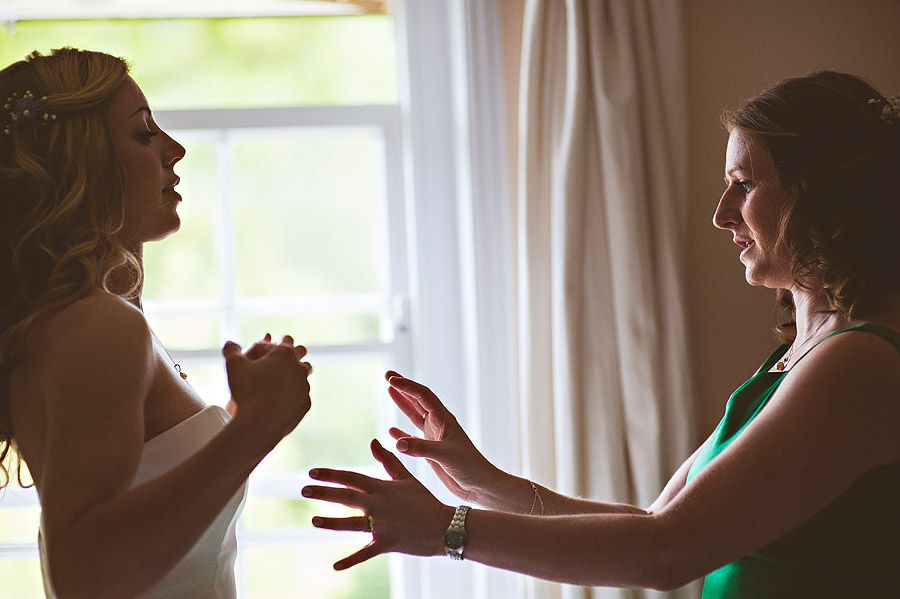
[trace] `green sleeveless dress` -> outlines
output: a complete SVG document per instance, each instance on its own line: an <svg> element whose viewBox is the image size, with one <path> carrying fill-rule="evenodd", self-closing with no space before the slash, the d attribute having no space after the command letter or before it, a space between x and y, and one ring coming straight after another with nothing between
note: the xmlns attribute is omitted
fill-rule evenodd
<svg viewBox="0 0 900 599"><path fill-rule="evenodd" d="M722 599L883 598L900 598L900 462L874 468L867 472L831 504L796 529L766 546L710 573L704 579L702 599ZM756 374L733 393L726 404L725 414L709 441L698 455L687 475L687 484L738 436L749 423L764 407L787 372L768 372L789 348L783 345L771 354ZM851 330L864 331L879 335L891 342L900 352L900 334L877 325L864 324L835 332L831 336Z"/></svg>

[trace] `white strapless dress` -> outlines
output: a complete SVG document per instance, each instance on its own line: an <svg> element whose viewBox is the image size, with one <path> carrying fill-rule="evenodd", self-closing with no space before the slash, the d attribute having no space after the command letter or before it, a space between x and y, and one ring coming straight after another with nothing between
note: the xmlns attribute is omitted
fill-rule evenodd
<svg viewBox="0 0 900 599"><path fill-rule="evenodd" d="M234 564L237 550L236 535L236 524L246 496L246 481L186 556L159 582L139 597L143 599L233 599L237 595L234 574ZM129 488L134 488L169 471L198 451L230 421L230 415L220 406L209 406L144 444L137 472ZM50 598L56 597L52 590L44 557L43 540L41 536L41 564L46 595Z"/></svg>

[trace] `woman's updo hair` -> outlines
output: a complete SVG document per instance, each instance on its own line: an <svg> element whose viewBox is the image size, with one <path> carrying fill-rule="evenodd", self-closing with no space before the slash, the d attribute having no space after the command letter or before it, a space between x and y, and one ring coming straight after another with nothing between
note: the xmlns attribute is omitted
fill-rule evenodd
<svg viewBox="0 0 900 599"><path fill-rule="evenodd" d="M900 254L896 242L900 219L900 185L896 184L900 167L900 115L891 115L894 105L867 82L855 76L831 71L820 71L805 77L786 79L746 103L738 112L726 112L721 119L729 131L738 130L758 140L770 151L780 178L792 201L782 216L779 234L792 259L792 275L797 286L822 288L832 311L849 318L875 300L884 291L900 289ZM781 290L778 301L794 315L791 294ZM786 341L793 337L792 322L777 328Z"/></svg>
<svg viewBox="0 0 900 599"><path fill-rule="evenodd" d="M9 400L9 369L23 352L26 333L41 317L74 302L99 287L126 296L133 293L141 277L135 254L115 238L123 223L124 201L124 170L113 148L106 111L109 101L128 78L128 65L124 60L104 53L62 48L45 55L36 52L0 71L0 192L0 489L9 481L6 459L15 447ZM129 279L128 289L110 289L113 280ZM114 271L131 270L136 277L112 277Z"/></svg>

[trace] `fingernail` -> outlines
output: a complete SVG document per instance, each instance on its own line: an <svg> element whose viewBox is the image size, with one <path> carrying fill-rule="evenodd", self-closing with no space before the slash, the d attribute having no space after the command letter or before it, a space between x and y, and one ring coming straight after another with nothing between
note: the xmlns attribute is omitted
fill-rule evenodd
<svg viewBox="0 0 900 599"><path fill-rule="evenodd" d="M323 519L320 517L314 517L312 520L312 524L317 527L321 526L323 523Z"/></svg>
<svg viewBox="0 0 900 599"><path fill-rule="evenodd" d="M399 440L396 445L398 451L405 452L408 450L408 441L404 439L403 440Z"/></svg>
<svg viewBox="0 0 900 599"><path fill-rule="evenodd" d="M313 478L318 478L320 474L319 470L317 469L311 469L309 472L309 476Z"/></svg>
<svg viewBox="0 0 900 599"><path fill-rule="evenodd" d="M303 488L301 492L301 494L305 497L312 497L314 493L312 489L308 488Z"/></svg>

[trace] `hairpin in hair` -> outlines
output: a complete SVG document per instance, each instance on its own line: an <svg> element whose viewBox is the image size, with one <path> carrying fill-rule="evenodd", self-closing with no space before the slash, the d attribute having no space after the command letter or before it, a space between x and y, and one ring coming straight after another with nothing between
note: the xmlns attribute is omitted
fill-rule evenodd
<svg viewBox="0 0 900 599"><path fill-rule="evenodd" d="M12 122L4 127L3 132L8 135L11 133L11 127L24 120L29 121L41 120L45 121L56 120L56 115L47 113L42 103L47 100L46 95L37 100L30 90L24 93L21 97L14 93L5 100L4 109L8 111Z"/></svg>
<svg viewBox="0 0 900 599"><path fill-rule="evenodd" d="M900 121L900 94L891 98L871 98L867 101L870 104L884 105L881 108L881 119L885 120L888 124L893 124L894 120Z"/></svg>

